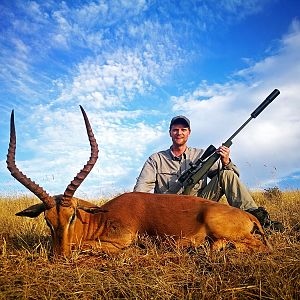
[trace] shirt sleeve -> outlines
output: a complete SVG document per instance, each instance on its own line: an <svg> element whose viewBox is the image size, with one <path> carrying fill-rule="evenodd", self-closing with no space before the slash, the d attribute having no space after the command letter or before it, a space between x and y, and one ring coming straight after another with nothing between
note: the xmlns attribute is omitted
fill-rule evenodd
<svg viewBox="0 0 300 300"><path fill-rule="evenodd" d="M153 191L156 183L156 173L157 175L156 164L155 162L150 156L145 163L138 177L135 185L133 191L136 192L149 192Z"/></svg>
<svg viewBox="0 0 300 300"><path fill-rule="evenodd" d="M233 172L237 174L238 177L239 175L239 170L237 166L230 160L230 161L227 165L222 168L225 170L230 170L235 171Z"/></svg>

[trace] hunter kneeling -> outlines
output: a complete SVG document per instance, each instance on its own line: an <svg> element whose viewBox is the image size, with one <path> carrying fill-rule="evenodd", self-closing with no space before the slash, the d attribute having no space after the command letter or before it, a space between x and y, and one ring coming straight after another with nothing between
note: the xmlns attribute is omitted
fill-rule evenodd
<svg viewBox="0 0 300 300"><path fill-rule="evenodd" d="M184 116L176 116L170 121L169 134L172 140L172 144L169 149L152 154L147 160L144 165L137 180L134 191L141 192L149 192L153 191L158 194L182 194L183 188L181 184L178 180L182 174L190 168L190 165L195 163L204 153L204 149L193 148L186 146L191 132L190 123L189 119ZM256 217L264 228L279 231L284 231L283 225L277 221L271 221L269 214L263 207L258 207L246 187L241 181L239 177L239 172L237 168L230 159L230 148L222 145L215 151L220 155L220 159L216 161L204 177L189 191L189 195L192 195L215 201L219 201L222 196L225 195L230 206L249 212Z"/></svg>

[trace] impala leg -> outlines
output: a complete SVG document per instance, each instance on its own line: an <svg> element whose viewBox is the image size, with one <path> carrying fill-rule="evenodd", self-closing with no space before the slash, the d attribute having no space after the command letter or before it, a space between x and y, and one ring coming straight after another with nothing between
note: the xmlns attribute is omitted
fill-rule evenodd
<svg viewBox="0 0 300 300"><path fill-rule="evenodd" d="M127 233L120 236L112 236L114 235L113 233L111 237L100 237L100 239L94 240L88 240L83 242L80 248L85 250L92 249L98 250L107 253L116 253L127 247L131 245L136 236L129 232L127 232Z"/></svg>
<svg viewBox="0 0 300 300"><path fill-rule="evenodd" d="M256 251L265 252L270 252L270 249L260 240L254 237L250 237L250 238L243 239L242 241L235 241L234 244L237 250L237 251L242 252L258 252Z"/></svg>
<svg viewBox="0 0 300 300"><path fill-rule="evenodd" d="M128 246L127 244L113 243L114 242L104 241L99 240L97 241L85 241L83 245L80 248L83 250L94 250L103 252L111 254L116 253L120 251Z"/></svg>
<svg viewBox="0 0 300 300"><path fill-rule="evenodd" d="M217 240L212 242L210 246L210 250L213 251L219 251L226 248L226 247L228 243L228 241L224 239L219 239Z"/></svg>

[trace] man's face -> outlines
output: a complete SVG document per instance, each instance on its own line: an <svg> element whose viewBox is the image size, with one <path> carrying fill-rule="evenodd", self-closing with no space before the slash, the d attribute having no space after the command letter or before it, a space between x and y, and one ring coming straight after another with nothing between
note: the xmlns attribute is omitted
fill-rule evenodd
<svg viewBox="0 0 300 300"><path fill-rule="evenodd" d="M181 146L187 143L188 138L190 134L190 129L183 124L174 124L169 131L170 135L170 136L172 139L173 145L180 146Z"/></svg>

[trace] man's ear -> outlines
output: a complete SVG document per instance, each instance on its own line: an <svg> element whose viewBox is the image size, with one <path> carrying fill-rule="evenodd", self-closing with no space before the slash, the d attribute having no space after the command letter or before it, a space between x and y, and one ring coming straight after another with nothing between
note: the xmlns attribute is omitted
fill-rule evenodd
<svg viewBox="0 0 300 300"><path fill-rule="evenodd" d="M26 209L15 214L17 216L23 216L27 217L34 218L38 216L47 209L46 208L44 204L45 203L41 203L39 204L38 204L31 206Z"/></svg>

